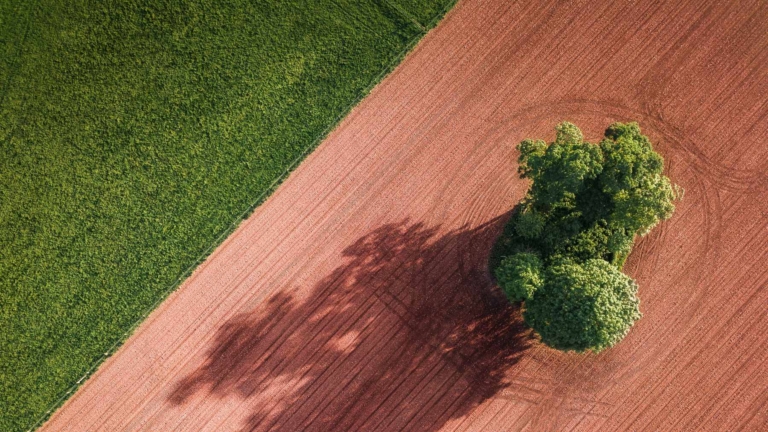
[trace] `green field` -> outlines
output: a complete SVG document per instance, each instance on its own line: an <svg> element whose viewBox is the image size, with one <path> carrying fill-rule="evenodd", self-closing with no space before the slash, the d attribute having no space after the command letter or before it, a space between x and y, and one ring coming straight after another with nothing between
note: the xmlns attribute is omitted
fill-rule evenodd
<svg viewBox="0 0 768 432"><path fill-rule="evenodd" d="M0 325L0 430L25 430L33 426L139 322L189 272L275 184L369 90L440 17L452 0L370 0L242 1L122 0L0 0Z"/></svg>

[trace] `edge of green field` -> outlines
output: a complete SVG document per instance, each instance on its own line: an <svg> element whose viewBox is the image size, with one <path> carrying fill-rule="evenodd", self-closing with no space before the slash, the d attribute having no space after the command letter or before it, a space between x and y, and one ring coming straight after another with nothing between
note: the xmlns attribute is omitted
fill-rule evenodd
<svg viewBox="0 0 768 432"><path fill-rule="evenodd" d="M361 72L361 76L355 76L353 67L341 66L356 82L349 85L355 91L343 96L345 103L320 107L336 115L318 118L313 126L321 131L307 136L310 126L296 132L298 143L290 143L294 152L287 161L267 152L262 159L273 163L277 168L260 172L258 167L248 167L263 175L264 186L255 186L247 202L221 204L221 211L211 215L230 222L206 225L205 233L190 234L194 239L183 239L189 244L203 244L203 249L187 250L182 263L157 269L164 263L151 263L140 270L140 274L173 281L159 289L144 288L136 302L140 307L130 304L132 300L103 296L120 304L98 304L99 295L89 298L90 292L63 289L58 303L46 297L59 286L89 278L104 283L104 292L111 290L110 281L131 292L131 284L120 279L125 266L136 265L136 262L109 262L99 268L99 259L88 256L63 256L69 247L99 254L103 245L74 245L78 233L68 232L69 224L48 226L38 219L50 213L65 219L89 214L55 208L55 201L50 198L63 192L76 196L79 171L75 159L70 160L73 183L68 185L45 181L46 168L56 160L29 160L29 155L19 150L30 148L29 154L46 154L45 125L67 124L68 118L58 119L54 115L64 114L57 111L56 100L49 100L45 95L52 89L37 86L37 80L45 85L45 71L34 70L35 62L56 68L66 61L55 58L45 58L46 48L43 44L52 38L74 40L92 35L77 33L97 31L108 33L113 30L108 25L95 29L75 25L61 26L61 34L47 35L41 28L55 28L58 17L65 14L62 8L71 6L57 0L22 1L0 0L0 150L5 154L0 156L0 274L11 275L0 280L0 326L0 365L1 401L0 430L32 430L42 425L63 403L131 335L146 316L174 291L243 220L270 195L289 174L387 74L391 72L424 35L452 8L456 0L436 0L422 3L415 0L373 0L365 3L369 14L388 21L381 25L390 31L392 45L384 48L378 72L371 76L370 70ZM77 355L69 356L67 350L59 350L56 333L42 335L34 333L35 320L50 318L49 327L74 325L67 309L88 304L92 315L112 308L123 310L120 321L106 324L99 322L84 335L71 336L88 347L78 347ZM136 137L125 131L109 132L91 129L95 126L118 127L120 122L132 120L130 114L119 118L119 113L103 112L98 114L118 116L106 122L99 118L89 119L62 132L88 134L94 143L102 136L115 136L140 147L149 154L143 161L151 160L161 165L177 162L152 149L154 143L136 144ZM99 209L131 202L130 190L116 187L111 182L122 174L108 172L115 169L114 160L88 167L97 171L102 168L107 172L86 173L97 180L102 179L113 188L96 193L95 208ZM153 41L137 41L158 60L168 62L167 67L183 72L183 66L172 63L185 55L206 57L206 52L189 52L175 53L176 57L166 59L161 52L152 52L164 44L174 45L173 37L194 37L194 28L181 21L160 45L152 46ZM121 67L126 58L111 58L101 65L98 58L89 58L81 64L64 66L75 68L70 73L99 78L98 68ZM343 1L329 1L337 6L338 17L330 14L322 18L330 20L359 20L354 28L365 32L371 25L344 7ZM57 260L83 272L70 280L61 280L63 269L48 269L44 258L55 252ZM100 157L111 154L103 149L93 150L75 140L76 136L54 137L53 141L71 144L79 155L91 154ZM125 12L142 14L148 24L170 18L154 16L159 10L156 6L140 5L139 1L127 2L136 9ZM186 230L186 226L172 226L167 234L165 230L158 231L163 238L145 247L166 247L173 253L173 246L163 244L169 238L173 240L174 230ZM241 139L223 123L210 128L207 133L218 133L218 140ZM303 58L285 58L281 65L291 66L277 74L282 78L290 80L290 67L302 69ZM188 109L190 94L180 94L180 99L162 101L179 110ZM178 125L167 125L165 132L171 135L183 133L184 122L190 119L182 119ZM27 312L24 308L36 303L56 306L54 310ZM35 117L35 103L43 104L38 111L51 113L55 118L41 120ZM108 230L110 221L105 220L102 225L88 225L88 230ZM87 46L84 53L100 53L109 47ZM148 116L168 108L162 106L146 106ZM171 165L173 175L197 174ZM52 250L44 243L52 238L64 240ZM105 19L103 9L94 7L94 20ZM100 95L77 94L75 100L87 101ZM204 188L207 184L204 176L191 184ZM115 98L133 97L130 88L123 94L116 94ZM38 344L33 347L25 346L25 335ZM130 165L125 169L139 171L147 167ZM42 95L29 94L18 89L40 91ZM120 256L119 251L107 251L105 256ZM323 105L323 99L310 98L312 103ZM139 162L124 155L128 165ZM93 113L69 113L75 118ZM31 167L41 166L40 172L29 172ZM223 119L195 119L194 121L219 121ZM138 221L134 229L141 230L144 225ZM92 354L84 361L82 350ZM119 152L125 148L115 144L114 151ZM213 15L219 11L209 10L203 15ZM153 227L162 225L163 221L155 220ZM276 41L277 46L294 42ZM306 102L299 98L286 103ZM76 90L92 88L89 83ZM264 151L260 146L246 150ZM208 4L208 0L198 0L197 4ZM275 123L274 128L290 127ZM301 5L308 11L314 5ZM161 3L175 7L173 1ZM125 36L119 34L110 35L119 39ZM203 152L199 147L191 146L193 150ZM157 189L147 193L162 194ZM116 201L109 201L111 196L117 196ZM193 240L207 237L205 242ZM261 110L274 108L266 105ZM129 59L140 62L143 58ZM115 235L125 234L116 230Z"/></svg>

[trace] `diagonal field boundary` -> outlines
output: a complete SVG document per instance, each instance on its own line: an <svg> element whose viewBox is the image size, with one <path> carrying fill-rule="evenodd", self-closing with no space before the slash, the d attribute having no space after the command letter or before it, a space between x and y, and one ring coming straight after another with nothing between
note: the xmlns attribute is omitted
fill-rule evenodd
<svg viewBox="0 0 768 432"><path fill-rule="evenodd" d="M81 377L53 403L49 407L27 431L31 432L43 424L58 407L90 377L100 365L118 349L148 316L153 311L185 280L190 276L193 272L251 213L269 197L307 155L317 147L338 125L383 79L387 75L393 71L402 60L429 31L445 16L458 0L447 0L432 20L425 25L421 24L418 20L399 6L393 4L388 0L384 2L422 32L412 38L401 51L390 60L380 73L375 76L371 81L307 147L285 168L283 172L238 215L220 233L187 269L182 272L140 316L98 359L94 361ZM24 39L19 44L17 65L20 61Z"/></svg>

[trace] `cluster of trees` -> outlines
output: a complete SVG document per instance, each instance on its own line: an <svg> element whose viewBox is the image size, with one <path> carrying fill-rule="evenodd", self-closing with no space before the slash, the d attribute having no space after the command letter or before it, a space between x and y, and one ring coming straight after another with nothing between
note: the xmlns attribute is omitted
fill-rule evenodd
<svg viewBox="0 0 768 432"><path fill-rule="evenodd" d="M673 202L683 194L663 173L663 160L636 123L615 123L606 130L604 139L597 145L584 141L581 131L572 123L564 122L556 127L556 140L548 144L540 140L524 140L518 146L520 176L532 181L529 192L520 204L494 249L491 265L499 284L512 302L524 302L524 320L540 335L542 342L556 349L598 352L619 342L641 316L636 282L621 271L637 236L646 234L661 221L669 218L674 210Z"/></svg>

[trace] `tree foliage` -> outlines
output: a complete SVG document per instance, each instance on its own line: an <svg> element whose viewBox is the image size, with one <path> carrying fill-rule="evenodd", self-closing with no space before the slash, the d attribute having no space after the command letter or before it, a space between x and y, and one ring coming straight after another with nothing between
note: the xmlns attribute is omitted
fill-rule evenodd
<svg viewBox="0 0 768 432"><path fill-rule="evenodd" d="M495 274L500 285L511 302L528 300L536 290L540 287L542 280L540 273L542 266L542 262L536 254L521 252L503 259L499 267L497 267Z"/></svg>
<svg viewBox="0 0 768 432"><path fill-rule="evenodd" d="M612 346L625 336L634 322L641 317L636 283L609 263L601 259L591 259L582 264L567 260L551 265L547 269L543 284L526 303L525 320L540 336L544 343L556 349L582 351L590 349L596 351Z"/></svg>
<svg viewBox="0 0 768 432"><path fill-rule="evenodd" d="M676 196L670 180L662 174L663 158L654 151L648 138L641 134L639 126L635 123L624 124L616 123L606 131L606 139L601 141L600 146L605 159L603 172L600 178L600 185L604 193L611 197L615 207L610 217L610 222L618 228L623 228L629 232L645 234L660 221L669 218L674 210L672 202Z"/></svg>
<svg viewBox="0 0 768 432"><path fill-rule="evenodd" d="M545 210L560 205L566 205L571 200L582 190L585 180L595 178L600 172L602 168L602 157L600 149L591 144L583 142L581 131L572 124L565 122L556 127L557 134L555 142L548 146L542 141L525 140L520 144L519 171L523 178L529 178L533 181L531 195L536 197L536 206Z"/></svg>
<svg viewBox="0 0 768 432"><path fill-rule="evenodd" d="M604 139L598 144L585 142L581 131L572 123L564 122L556 127L556 139L548 144L541 140L524 140L519 145L519 174L533 183L494 248L491 264L499 283L510 300L526 302L525 319L541 336L543 342L559 349L599 351L618 342L640 315L634 282L620 271L632 248L635 238L646 234L661 221L672 216L675 201L682 195L663 173L663 160L636 123L614 123L606 130Z"/></svg>

